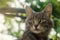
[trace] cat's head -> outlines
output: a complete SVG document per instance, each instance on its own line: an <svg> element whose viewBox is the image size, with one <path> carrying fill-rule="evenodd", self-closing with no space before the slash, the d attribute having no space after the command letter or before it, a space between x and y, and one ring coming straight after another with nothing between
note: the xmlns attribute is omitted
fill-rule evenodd
<svg viewBox="0 0 60 40"><path fill-rule="evenodd" d="M26 21L26 30L28 30L32 32L37 34L40 33L51 31L49 30L51 29L53 25L51 19L50 19L52 12L52 5L50 4L48 4L43 11L39 12L34 12L30 7L26 6L26 12L27 16Z"/></svg>

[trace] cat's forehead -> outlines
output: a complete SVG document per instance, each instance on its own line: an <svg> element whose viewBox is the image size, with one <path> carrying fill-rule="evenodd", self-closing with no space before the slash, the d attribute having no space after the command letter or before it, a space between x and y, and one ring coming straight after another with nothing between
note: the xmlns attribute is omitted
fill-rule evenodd
<svg viewBox="0 0 60 40"><path fill-rule="evenodd" d="M32 15L26 17L28 18L25 20L31 20L29 21L33 20L34 22L34 20L39 21L43 19L45 20L50 19L46 16L45 16L44 12L39 13L41 12L36 12L32 13Z"/></svg>
<svg viewBox="0 0 60 40"><path fill-rule="evenodd" d="M35 19L40 19L44 17L44 14L42 13L33 13L30 17L30 18Z"/></svg>

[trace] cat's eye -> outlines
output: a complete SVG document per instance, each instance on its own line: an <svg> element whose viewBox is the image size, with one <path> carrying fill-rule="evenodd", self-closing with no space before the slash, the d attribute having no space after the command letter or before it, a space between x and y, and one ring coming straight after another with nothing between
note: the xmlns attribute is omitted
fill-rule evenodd
<svg viewBox="0 0 60 40"><path fill-rule="evenodd" d="M40 23L45 22L47 21L43 19L43 20L40 21Z"/></svg>
<svg viewBox="0 0 60 40"><path fill-rule="evenodd" d="M27 22L31 25L33 23L31 22Z"/></svg>

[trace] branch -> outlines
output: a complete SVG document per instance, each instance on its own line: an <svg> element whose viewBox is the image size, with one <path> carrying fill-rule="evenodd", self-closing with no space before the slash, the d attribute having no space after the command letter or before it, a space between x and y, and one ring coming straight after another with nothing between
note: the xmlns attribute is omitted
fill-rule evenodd
<svg viewBox="0 0 60 40"><path fill-rule="evenodd" d="M12 13L25 13L25 10L24 9L16 8L0 8L0 12L3 13L7 13L5 12Z"/></svg>
<svg viewBox="0 0 60 40"><path fill-rule="evenodd" d="M13 17L19 17L23 19L25 19L27 18L21 15L17 15L9 14L4 14L3 12L4 15L8 17L8 16Z"/></svg>

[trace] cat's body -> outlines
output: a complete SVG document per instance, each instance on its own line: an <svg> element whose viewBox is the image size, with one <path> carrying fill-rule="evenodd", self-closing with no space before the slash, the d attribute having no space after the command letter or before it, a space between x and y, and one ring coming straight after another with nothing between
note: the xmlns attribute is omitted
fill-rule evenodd
<svg viewBox="0 0 60 40"><path fill-rule="evenodd" d="M22 40L48 40L48 36L43 36L43 33L41 36L39 33L39 35L26 31L23 35L23 36Z"/></svg>
<svg viewBox="0 0 60 40"><path fill-rule="evenodd" d="M21 40L49 40L48 36L52 27L53 27L53 23L51 19L50 19L52 12L52 5L50 4L41 12L33 12L32 9L31 9L28 7L26 7L27 18L26 19L26 30L23 35Z"/></svg>

